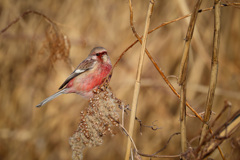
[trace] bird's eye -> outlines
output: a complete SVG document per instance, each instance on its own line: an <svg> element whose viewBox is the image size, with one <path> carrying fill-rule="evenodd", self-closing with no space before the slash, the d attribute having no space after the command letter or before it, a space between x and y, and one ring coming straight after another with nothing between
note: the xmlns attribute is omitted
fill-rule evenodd
<svg viewBox="0 0 240 160"><path fill-rule="evenodd" d="M96 52L96 56L99 56L101 54L97 53Z"/></svg>

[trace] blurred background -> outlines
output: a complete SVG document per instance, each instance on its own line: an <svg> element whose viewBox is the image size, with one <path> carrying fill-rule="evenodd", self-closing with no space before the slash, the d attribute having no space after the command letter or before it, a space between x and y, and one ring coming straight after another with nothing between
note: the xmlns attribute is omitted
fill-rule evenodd
<svg viewBox="0 0 240 160"><path fill-rule="evenodd" d="M63 34L68 36L71 45L69 58L71 66L63 59L52 61L49 52L46 47L46 36L50 25L41 16L34 14L29 14L12 26L0 36L0 159L5 160L26 159L51 160L56 159L60 160L71 159L72 152L68 141L76 129L80 118L79 114L88 104L87 100L76 94L63 95L39 109L34 107L42 100L56 92L67 76L72 72L71 65L75 68L82 60L86 58L92 48L96 46L102 46L107 49L113 65L122 52L136 40L132 32L129 21L129 8L127 0L116 1L110 0L94 0L90 1L84 0L70 0L66 1L60 0L51 1L47 0L36 1L28 0L23 1L11 0L0 0L0 8L1 30L27 10L37 11L45 15L57 24ZM164 147L171 134L179 131L179 100L168 87L146 56L145 57L142 75L141 91L139 97L137 116L146 125L156 126L162 128L155 131L148 128L142 128L141 132L137 122L134 139L140 152L152 154ZM221 118L215 126L219 126L229 118L231 114L240 107L240 29L240 9L231 7L222 7L222 13L221 18L222 22L219 61L219 70L217 87L214 102L213 110L217 115L223 107L225 99L232 103L232 107ZM187 99L196 111L204 112L210 76L213 30L213 11L199 13L193 37L188 77ZM174 86L179 91L176 78L178 75L180 62L184 45L184 41L190 17L163 27L150 34L148 38L147 47L154 58ZM114 71L110 85L115 95L126 103L131 105L138 61L141 46L138 43L130 49L120 61ZM181 1L160 0L155 2L150 28L152 29L164 22L169 21L192 12L196 1L187 0ZM120 130L114 137L108 136L104 137L104 142L101 146L87 149L84 153L84 159L93 160L124 159L127 138ZM149 0L139 1L133 0L134 24L138 33L142 36ZM227 159L238 159L240 155L240 131L238 130L232 137L220 145ZM198 119L187 117L187 136L189 141L200 134L202 125ZM180 153L180 136L174 136L162 154L172 155ZM213 1L203 1L201 9L213 6ZM220 159L219 152L215 151L210 157L214 159ZM126 128L130 115L125 115ZM190 145L195 146L197 141ZM188 109L188 114L192 114ZM213 118L217 116L213 114Z"/></svg>

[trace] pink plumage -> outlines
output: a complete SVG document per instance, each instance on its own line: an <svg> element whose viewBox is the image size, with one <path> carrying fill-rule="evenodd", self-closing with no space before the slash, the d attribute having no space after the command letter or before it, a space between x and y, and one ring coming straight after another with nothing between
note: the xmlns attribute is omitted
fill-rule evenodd
<svg viewBox="0 0 240 160"><path fill-rule="evenodd" d="M40 107L46 103L57 97L62 94L75 93L79 94L84 97L87 98L91 98L93 95L93 90L103 83L103 81L112 69L112 65L106 49L102 47L94 47L86 59L78 65L78 66L67 78L60 87L61 90L49 97L44 100L39 104L35 107Z"/></svg>

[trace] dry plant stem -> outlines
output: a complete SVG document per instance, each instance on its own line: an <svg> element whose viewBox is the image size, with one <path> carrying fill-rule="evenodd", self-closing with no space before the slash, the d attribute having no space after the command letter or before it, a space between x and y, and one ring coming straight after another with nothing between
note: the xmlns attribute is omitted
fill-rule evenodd
<svg viewBox="0 0 240 160"><path fill-rule="evenodd" d="M180 68L180 72L178 80L179 85L183 85L182 84L186 79L187 70L186 72L188 62L188 58L190 45L194 29L194 28L196 21L198 13L198 11L202 2L202 0L198 0L195 6L194 11L191 17L187 33L185 40L186 41L185 44L184 50L181 62Z"/></svg>
<svg viewBox="0 0 240 160"><path fill-rule="evenodd" d="M166 76L165 76L163 72L159 67L156 62L152 57L148 50L146 48L146 52L149 58L164 80L177 97L180 99L180 95L179 94L173 86L168 80ZM140 37L137 33L133 25L133 20L131 20L131 25L133 32L137 38L138 39L129 46L129 47L124 50L120 56L117 61L114 65L113 68L115 68L117 64L125 53L131 48L139 41L142 45L142 39L141 41L142 36ZM149 34L164 26L169 24L183 19L188 17L192 15L193 14L190 14L183 16L173 20L166 22L165 22L148 32L148 34ZM187 107L196 115L196 117L202 121L203 121L202 117L194 110L188 102L186 102ZM199 12L208 11L213 9L213 7L212 7L200 10L199 11Z"/></svg>
<svg viewBox="0 0 240 160"><path fill-rule="evenodd" d="M181 89L180 96L181 96L180 101L181 99L180 108L180 121L181 139L181 152L183 153L187 151L187 144L186 125L186 87L187 83L186 79L187 77L187 73L189 54L189 50L193 33L199 9L202 2L202 0L198 0L195 6L194 11L191 17L187 33L185 40L186 41L185 43L184 50L181 62L180 68L180 72L178 80L179 85L181 85ZM185 159L184 157L181 158Z"/></svg>
<svg viewBox="0 0 240 160"><path fill-rule="evenodd" d="M217 82L218 68L218 55L219 51L220 33L220 22L221 10L220 0L214 0L214 8L215 6L214 15L214 32L213 45L212 62L211 73L211 77L208 94L207 100L205 113L202 131L200 141L199 143L201 144L201 143L204 139L209 129L208 124L207 124L210 118L212 110L212 106L214 97L215 90ZM220 153L223 160L225 160L225 158L222 151L220 147L218 145L218 149ZM210 132L212 133L211 129Z"/></svg>
<svg viewBox="0 0 240 160"><path fill-rule="evenodd" d="M156 62L152 57L146 48L146 52L149 58L153 64L164 80L173 92L179 99L180 97L180 95L179 94L173 86L168 80L164 73L163 72L159 67ZM193 14L190 14L183 16L173 20L166 22L165 22L148 32L149 35L151 33L162 27L175 22L179 21L192 15ZM115 64L114 63L113 69L115 68L117 64L127 51L131 48L139 41L141 43L143 42L141 41L142 35L141 37L135 32L134 32L135 35L138 39L132 43L129 47L125 49L119 57ZM203 121L202 117L194 110L188 102L186 102L187 107L194 113L199 120ZM214 8L213 7L209 7L211 8L202 9L197 12L201 13L200 12L210 11ZM240 5L238 4L231 4L227 6L234 5ZM135 30L133 26L132 28L134 31L136 31ZM221 5L223 7L227 5Z"/></svg>
<svg viewBox="0 0 240 160"><path fill-rule="evenodd" d="M208 94L205 112L203 126L200 140L200 144L203 140L203 139L208 131L208 124L207 124L209 120L211 115L213 102L215 90L217 82L218 68L218 54L219 50L220 32L220 0L214 0L215 9L214 14L214 29L213 46L213 50L211 64L211 76Z"/></svg>
<svg viewBox="0 0 240 160"><path fill-rule="evenodd" d="M163 72L159 67L156 62L152 57L148 50L146 48L146 52L149 58L153 64L164 80L173 92L179 99L180 97L180 95L179 94L173 86L169 81ZM131 26L134 33L138 40L137 40L133 43L126 49L124 51L120 56L116 63L115 64L113 68L114 68L123 55L133 46L139 41L141 44L142 42L141 37L138 35L133 25L133 19L130 19ZM181 17L171 21L162 23L161 25L157 27L150 31L149 30L149 34L161 27L162 27L169 24L185 18L190 16L192 14L188 14L188 15ZM202 117L192 108L190 104L186 101L186 104L189 109L194 113L199 120L203 121ZM212 10L213 7L205 9L204 9L200 11L199 9L199 13L200 12ZM223 154L220 148L218 147L220 153L223 158ZM212 135L212 131L210 127L209 130ZM132 18L132 17L133 16L129 17Z"/></svg>
<svg viewBox="0 0 240 160"><path fill-rule="evenodd" d="M142 68L143 64L144 56L146 45L147 38L149 26L150 24L150 20L152 13L154 4L154 0L151 0L149 4L147 15L146 19L144 32L143 37L143 41L140 55L139 60L138 68L137 72L137 76L134 89L134 92L132 105L132 109L130 117L129 132L129 136L132 137L133 137L133 133L134 125L136 114L138 98L139 93L140 89L140 85ZM128 160L130 155L131 142L128 138L127 145L125 159L126 160ZM133 14L131 0L129 0L130 14L130 19L133 19ZM130 22L132 23L131 20Z"/></svg>
<svg viewBox="0 0 240 160"><path fill-rule="evenodd" d="M183 153L187 151L187 143L186 126L186 85L184 81L183 84L182 84L180 93L181 95L180 102L181 100L180 105L180 122L181 138L181 152Z"/></svg>

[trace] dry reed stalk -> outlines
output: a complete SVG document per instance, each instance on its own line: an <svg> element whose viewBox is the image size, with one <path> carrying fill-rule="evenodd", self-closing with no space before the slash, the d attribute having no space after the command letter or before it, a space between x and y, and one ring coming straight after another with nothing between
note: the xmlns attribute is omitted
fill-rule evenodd
<svg viewBox="0 0 240 160"><path fill-rule="evenodd" d="M180 98L180 96L179 94L173 86L168 80L164 73L163 72L159 67L156 62L152 57L148 50L146 48L146 52L149 58L153 64L164 80L177 97ZM141 40L142 36L140 37L135 30L135 29L132 22L134 21L132 19L131 23L133 31L135 35L138 39L133 43L126 49L124 51L121 55L118 60L114 66L115 67L118 62L123 55L133 46L139 41L141 44L142 42ZM169 24L183 19L188 17L192 15L193 14L189 14L178 18L171 21L162 23L162 24L148 32L148 34L149 34L162 27ZM199 120L203 121L202 117L195 111L187 101L184 102L186 102L186 106L194 113ZM213 9L213 7L208 8L199 10L197 11L199 12L208 11ZM224 157L220 147L218 145L218 149L223 159L224 159ZM185 148L186 144L187 143L183 143L182 148ZM186 132L184 128L184 125L180 125L183 127L183 133L184 131ZM210 133L213 133L210 127L209 129ZM181 114L185 112L183 111L181 111ZM223 6L227 6L225 5L220 5ZM185 137L184 133L183 136L184 137ZM185 122L182 123L185 124ZM185 108L184 110L186 110Z"/></svg>
<svg viewBox="0 0 240 160"><path fill-rule="evenodd" d="M194 65L189 72L190 72L188 78L188 82L196 84L198 84L201 82L201 78L203 74L204 70L204 68L207 66L204 64L208 63L209 57L209 55L206 46L203 41L200 35L200 31L198 27L196 26L195 25L194 31L194 35L192 38L192 45L194 45L194 43L198 54L195 54L194 56L195 58ZM177 1L178 5L180 6L181 12L185 15L191 12L188 6L186 1ZM188 99L194 99L197 94L197 92L192 92L192 93L188 95ZM184 22L187 28L189 22L185 17ZM199 74L194 74L194 73L198 73ZM202 59L203 58L205 59Z"/></svg>
<svg viewBox="0 0 240 160"><path fill-rule="evenodd" d="M157 64L156 62L151 55L147 49L146 48L146 53L153 64L159 73L170 88L176 96L180 99L180 95L169 81L163 72ZM130 19L130 21L133 32L137 38L137 40L135 41L128 47L123 51L114 65L113 68L114 69L120 60L128 50L134 46L138 41L142 44L142 36L139 36L136 31L133 25L133 20ZM188 17L192 15L192 13L186 15L175 19L167 22L164 22L147 33L150 34L155 31L162 27L175 22L179 21ZM187 107L192 111L199 120L203 121L202 117L194 110L188 102L186 102ZM200 13L203 12L210 11L214 8L212 7L211 7L203 9L197 11ZM221 5L221 7L228 6L240 5L235 3L233 4Z"/></svg>
<svg viewBox="0 0 240 160"><path fill-rule="evenodd" d="M159 73L170 88L176 96L180 99L180 95L169 81L163 72L157 64L156 62L151 55L147 49L145 51L151 61ZM131 27L137 39L137 40L133 42L130 46L125 49L119 57L115 64L114 64L113 68L115 68L115 67L118 63L124 54L131 48L139 41L142 45L142 36L139 36L136 31L133 25L133 20L130 19ZM147 33L150 34L160 28L169 24L179 21L188 17L192 15L192 13L186 15L175 19L167 22L164 22ZM187 107L192 111L199 120L203 121L202 117L194 110L188 102L186 102ZM198 10L199 14L201 12L210 11L214 8L212 7L208 8L206 8L204 9ZM222 7L227 5L221 5ZM131 16L130 18L132 18Z"/></svg>
<svg viewBox="0 0 240 160"><path fill-rule="evenodd" d="M180 103L180 123L181 139L181 152L183 153L187 151L187 141L186 124L186 82L183 82L182 87L181 85L180 96L181 94Z"/></svg>
<svg viewBox="0 0 240 160"><path fill-rule="evenodd" d="M215 11L214 12L214 31L213 44L213 48L211 64L212 64L211 69L211 76L208 94L207 100L205 113L204 118L203 126L200 141L201 144L203 140L203 139L207 133L208 129L209 128L207 123L208 123L209 120L211 115L213 102L215 90L217 82L218 68L218 55L219 51L220 33L220 18L221 14L220 5L220 0L214 0Z"/></svg>
<svg viewBox="0 0 240 160"><path fill-rule="evenodd" d="M137 107L138 97L140 89L141 76L143 64L144 56L146 45L147 38L149 26L150 24L150 20L152 13L154 5L154 0L151 0L149 4L145 25L145 27L143 37L143 41L140 55L139 60L138 68L137 73L136 84L135 82L134 93L133 97L132 108L130 117L129 132L129 136L131 137L133 136L133 132L135 119ZM125 156L125 160L128 160L130 155L131 143L131 141L128 137L126 152ZM132 20L133 19L133 15L132 6L131 0L129 0L130 15L130 19ZM132 26L133 21L131 21L130 20L131 26Z"/></svg>
<svg viewBox="0 0 240 160"><path fill-rule="evenodd" d="M202 2L202 0L198 0L195 6L194 11L191 17L187 33L185 40L186 41L185 44L182 58L180 68L180 72L178 82L180 86L181 84L181 89L180 93L181 97L180 110L180 121L181 139L181 152L183 153L187 151L187 144L186 125L186 87L187 83L186 79L187 77L187 73L189 54L189 50L193 33L199 9Z"/></svg>
<svg viewBox="0 0 240 160"><path fill-rule="evenodd" d="M187 33L185 40L186 41L185 43L184 50L181 62L180 68L180 72L178 80L179 85L183 85L181 84L186 80L186 76L187 72L186 73L187 67L189 54L189 50L192 37L198 13L198 11L202 2L202 0L198 0L195 6L193 14L192 13L191 17Z"/></svg>
<svg viewBox="0 0 240 160"><path fill-rule="evenodd" d="M205 113L204 120L204 121L200 143L202 142L204 136L205 136L208 126L206 123L209 121L212 109L212 107L214 96L217 81L218 67L218 56L219 48L220 34L219 36L220 30L220 2L219 0L215 0L214 3L215 3L214 22L214 32L213 45L212 62L211 73L211 77L208 94Z"/></svg>

